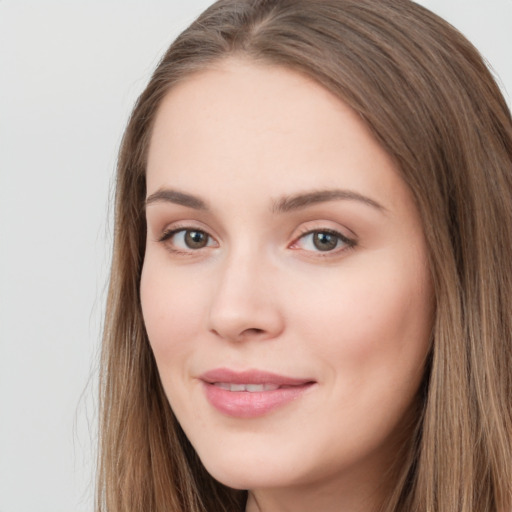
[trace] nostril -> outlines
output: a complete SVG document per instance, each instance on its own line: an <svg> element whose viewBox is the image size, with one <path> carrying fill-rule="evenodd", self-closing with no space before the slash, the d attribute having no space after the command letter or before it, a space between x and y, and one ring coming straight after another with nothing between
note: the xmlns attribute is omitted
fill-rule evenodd
<svg viewBox="0 0 512 512"><path fill-rule="evenodd" d="M278 336L282 330L283 324L279 309L275 304L265 304L262 308L261 304L256 303L244 302L237 298L235 300L229 297L230 300L226 302L218 299L212 302L212 306L208 313L206 326L208 331L217 337L227 340L241 342L239 341L262 340Z"/></svg>
<svg viewBox="0 0 512 512"><path fill-rule="evenodd" d="M262 329L256 328L250 328L245 330L240 334L243 335L255 335L260 334L266 332Z"/></svg>
<svg viewBox="0 0 512 512"><path fill-rule="evenodd" d="M265 329L255 328L247 328L237 332L229 332L215 329L211 329L212 333L217 336L235 341L239 341L248 340L252 338L259 338L267 332Z"/></svg>

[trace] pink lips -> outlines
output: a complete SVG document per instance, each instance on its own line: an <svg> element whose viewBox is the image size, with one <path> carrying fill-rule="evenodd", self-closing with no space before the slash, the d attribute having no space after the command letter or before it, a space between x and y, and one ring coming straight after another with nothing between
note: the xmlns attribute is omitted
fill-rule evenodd
<svg viewBox="0 0 512 512"><path fill-rule="evenodd" d="M241 418L254 418L265 414L296 399L313 385L314 381L307 379L298 379L256 370L240 372L222 368L209 371L200 376L200 380L203 381L207 400L220 412L229 416Z"/></svg>

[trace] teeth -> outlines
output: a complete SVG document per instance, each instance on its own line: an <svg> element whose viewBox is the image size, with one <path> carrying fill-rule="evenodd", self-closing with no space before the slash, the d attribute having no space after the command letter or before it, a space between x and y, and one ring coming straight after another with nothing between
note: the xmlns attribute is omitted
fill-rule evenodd
<svg viewBox="0 0 512 512"><path fill-rule="evenodd" d="M245 387L248 392L255 392L272 391L278 389L279 387L278 385L270 384L247 384Z"/></svg>
<svg viewBox="0 0 512 512"><path fill-rule="evenodd" d="M280 386L272 384L245 384L223 383L214 383L214 385L222 389L227 390L233 392L259 392L272 391L278 389Z"/></svg>

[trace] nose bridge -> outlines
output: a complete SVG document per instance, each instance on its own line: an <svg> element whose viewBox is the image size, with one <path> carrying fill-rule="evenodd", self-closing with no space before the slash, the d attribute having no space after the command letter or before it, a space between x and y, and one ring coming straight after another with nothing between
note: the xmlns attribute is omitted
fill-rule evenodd
<svg viewBox="0 0 512 512"><path fill-rule="evenodd" d="M224 338L237 341L254 337L267 338L276 336L282 329L281 313L275 296L272 292L272 266L265 256L248 242L233 248L222 262L212 295L209 316L209 329Z"/></svg>

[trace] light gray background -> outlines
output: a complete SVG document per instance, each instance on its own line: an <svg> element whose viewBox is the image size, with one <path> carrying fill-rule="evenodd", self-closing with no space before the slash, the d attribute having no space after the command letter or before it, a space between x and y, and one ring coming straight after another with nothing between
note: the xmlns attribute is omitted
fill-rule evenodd
<svg viewBox="0 0 512 512"><path fill-rule="evenodd" d="M208 4L209 0L141 0L47 1L0 0L0 512L83 512L92 510L96 427L95 392L97 358L111 242L108 205L118 145L132 105L169 42ZM420 2L449 20L471 39L492 65L511 105L512 87L512 0L424 0Z"/></svg>

